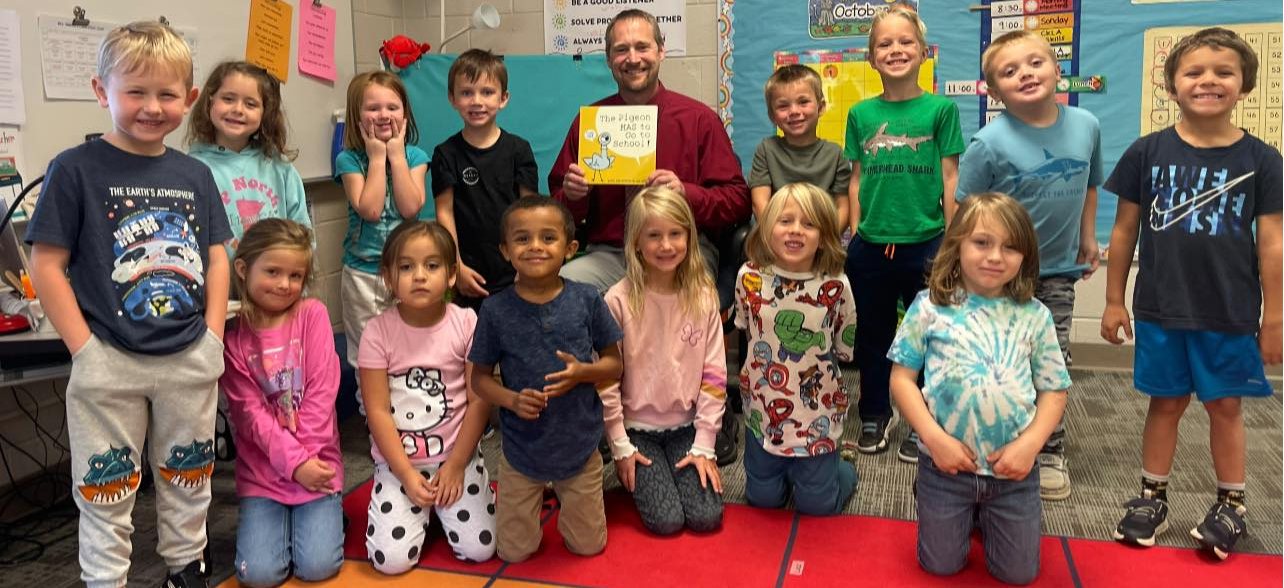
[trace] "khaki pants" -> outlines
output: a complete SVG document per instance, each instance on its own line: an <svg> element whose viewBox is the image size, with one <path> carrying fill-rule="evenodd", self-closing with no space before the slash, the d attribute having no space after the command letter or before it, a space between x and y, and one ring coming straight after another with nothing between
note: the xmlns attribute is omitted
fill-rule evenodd
<svg viewBox="0 0 1284 588"><path fill-rule="evenodd" d="M574 553L586 556L598 554L606 547L607 534L603 499L602 464L600 455L594 450L580 472L569 478L551 482L560 503L558 528L568 549ZM546 481L529 478L518 472L504 459L501 452L497 505L497 553L502 560L509 562L519 562L527 559L538 549L542 535L540 513Z"/></svg>
<svg viewBox="0 0 1284 588"><path fill-rule="evenodd" d="M347 341L347 361L355 369L357 365L359 345L366 323L384 310L382 299L388 294L382 279L378 274L370 274L344 266L341 272L341 289L342 315L345 336Z"/></svg>

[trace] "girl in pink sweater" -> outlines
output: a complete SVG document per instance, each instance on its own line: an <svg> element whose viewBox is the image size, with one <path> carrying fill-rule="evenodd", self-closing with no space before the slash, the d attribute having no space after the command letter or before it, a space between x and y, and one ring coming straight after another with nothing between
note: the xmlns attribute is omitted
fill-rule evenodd
<svg viewBox="0 0 1284 588"><path fill-rule="evenodd" d="M722 487L713 447L725 407L726 368L721 326L714 285L702 261L693 214L684 197L664 186L643 189L630 201L626 216L625 254L628 274L606 293L606 303L625 334L622 343L624 370L620 383L601 392L606 429L620 482L632 493L644 525L655 534L673 534L685 526L697 531L710 531L720 527L722 515Z"/></svg>
<svg viewBox="0 0 1284 588"><path fill-rule="evenodd" d="M244 233L234 261L235 283L243 308L228 330L225 342L225 370L219 382L227 397L238 452L235 474L240 505L235 568L240 583L247 586L275 586L287 580L292 565L295 575L305 581L321 581L336 574L342 562L343 526L341 504L343 474L335 407L340 372L330 319L323 303L301 295L312 269L312 237L308 227L286 219L263 219Z"/></svg>

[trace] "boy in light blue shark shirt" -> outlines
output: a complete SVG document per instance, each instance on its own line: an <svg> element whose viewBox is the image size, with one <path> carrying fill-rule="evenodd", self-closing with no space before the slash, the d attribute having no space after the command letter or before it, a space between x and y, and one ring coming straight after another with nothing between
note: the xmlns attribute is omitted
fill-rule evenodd
<svg viewBox="0 0 1284 588"><path fill-rule="evenodd" d="M1065 365L1070 366L1069 338L1077 280L1087 278L1097 269L1099 252L1095 234L1097 187L1103 180L1099 122L1089 111L1057 103L1055 95L1060 73L1052 46L1038 34L1018 30L997 38L983 54L982 63L990 96L1004 103L1007 111L977 132L960 161L956 200L963 201L971 194L993 191L1009 194L1028 210L1039 236L1040 282L1035 295L1052 313ZM1039 455L1040 493L1045 500L1060 500L1069 497L1071 489L1065 455L1065 428L1062 420Z"/></svg>

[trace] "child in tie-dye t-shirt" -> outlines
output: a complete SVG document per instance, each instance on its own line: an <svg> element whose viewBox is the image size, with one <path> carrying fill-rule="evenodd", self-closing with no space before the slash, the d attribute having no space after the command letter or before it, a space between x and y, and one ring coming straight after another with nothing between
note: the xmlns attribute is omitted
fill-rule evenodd
<svg viewBox="0 0 1284 588"><path fill-rule="evenodd" d="M1058 344L1051 312L1032 295L1039 271L1037 238L1028 214L1015 200L1003 194L989 193L969 197L961 206L935 258L927 290L919 293L906 314L888 354L893 364L890 386L894 401L919 436L920 459L916 490L919 564L934 575L954 574L966 564L973 520L979 520L989 571L1002 582L1021 585L1033 581L1038 573L1041 505L1037 470L1031 471L1036 456L1062 416L1070 381ZM922 389L915 383L920 369L925 377Z"/></svg>

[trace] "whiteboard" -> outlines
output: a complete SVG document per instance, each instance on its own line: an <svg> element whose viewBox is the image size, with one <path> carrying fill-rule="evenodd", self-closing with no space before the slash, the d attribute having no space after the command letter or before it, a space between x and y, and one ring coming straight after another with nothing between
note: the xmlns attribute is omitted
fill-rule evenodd
<svg viewBox="0 0 1284 588"><path fill-rule="evenodd" d="M44 172L50 160L62 151L83 141L85 134L111 130L110 114L95 101L46 100L41 73L40 40L37 15L72 19L74 6L84 7L88 21L122 24L138 20L154 20L163 15L175 29L195 29L197 44L195 87L202 87L209 72L222 60L244 60L250 0L173 1L169 0L0 0L0 9L16 10L21 26L21 68L25 94L26 124L22 126L24 167L32 175ZM330 148L333 130L331 112L345 107L346 86L355 71L351 0L323 0L323 4L336 10L335 49L337 76L334 83L303 75L297 68L299 2L312 0L293 0L291 50L288 80L282 85L283 103L289 124L289 145L300 152L294 164L305 180L331 177ZM166 139L167 146L182 149L187 128L186 121Z"/></svg>

